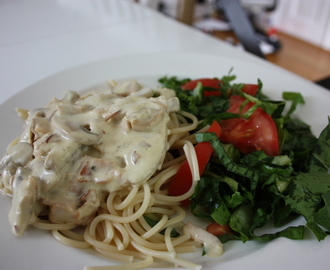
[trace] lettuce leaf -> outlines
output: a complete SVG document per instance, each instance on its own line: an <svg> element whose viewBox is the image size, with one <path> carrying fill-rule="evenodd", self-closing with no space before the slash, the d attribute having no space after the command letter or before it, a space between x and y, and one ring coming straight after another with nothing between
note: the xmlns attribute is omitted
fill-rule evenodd
<svg viewBox="0 0 330 270"><path fill-rule="evenodd" d="M223 84L221 88L222 96L204 97L201 92L212 90L199 86L193 91L183 91L180 86L191 79L185 79L181 80L175 77L164 77L159 80L164 86L175 90L181 104L181 109L192 112L200 121L202 127L215 121L234 118L239 115L226 112L229 107L229 96L233 94L242 96L256 104L246 115L247 118L251 112L259 106L272 117L277 127L280 143L281 155L276 157L267 156L263 151L257 151L245 156L240 153L231 145L222 144L214 134L207 133L196 135L196 140L200 142L209 141L212 145L216 154L209 163L191 198L191 211L195 216L222 224L228 224L236 233L220 236L222 241L236 240L247 241L252 240L263 241L269 241L278 237L285 237L293 239L302 239L306 227L310 229L318 240L322 240L329 234L330 228L330 118L329 123L318 138L313 135L308 124L292 116L297 106L306 102L300 93L288 92L283 93L283 101L270 100L262 91L262 82L258 80L259 89L255 97L245 94L240 90L244 85L232 83L236 76L229 74L221 78ZM289 227L274 233L261 235L256 235L255 231L272 222L275 228L285 226L294 218L301 215L306 219L306 226ZM288 102L290 106L285 113L285 107Z"/></svg>
<svg viewBox="0 0 330 270"><path fill-rule="evenodd" d="M237 234L235 239L240 239L244 242L250 240L266 241L279 237L286 237L294 239L303 239L303 233L302 226L294 227L272 234L267 234L263 236L256 236L254 230L261 228L272 220L277 227L290 217L298 215L302 215L307 220L307 226L314 234L318 240L322 240L329 234L330 228L330 176L328 172L330 163L330 123L320 135L310 161L310 172L296 172L291 165L290 159L286 156L271 157L266 155L263 151L258 151L244 157L237 162L232 160L215 134L211 133L196 134L197 142L211 142L217 157L213 159L209 165L209 169L213 174L203 177L192 197L191 212L197 216L215 220L221 224L228 224ZM235 189L223 179L229 179L237 184Z"/></svg>

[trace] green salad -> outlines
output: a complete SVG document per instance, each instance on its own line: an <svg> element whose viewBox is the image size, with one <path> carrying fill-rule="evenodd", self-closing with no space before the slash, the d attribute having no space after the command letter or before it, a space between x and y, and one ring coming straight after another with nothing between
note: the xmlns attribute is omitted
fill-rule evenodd
<svg viewBox="0 0 330 270"><path fill-rule="evenodd" d="M162 86L173 89L180 100L182 110L192 113L200 120L200 128L211 123L219 123L220 136L212 129L205 133L196 134L197 143L210 142L213 152L209 160L205 161L205 167L194 193L186 205L195 216L209 221L208 231L218 236L223 243L232 240L240 240L244 242L251 240L267 241L280 237L286 237L292 239L303 239L305 227L310 229L318 240L323 240L330 232L330 123L326 126L318 138L311 133L310 126L292 114L297 106L305 101L300 93L283 92L283 101L270 100L262 91L262 83L253 84L233 83L236 77L230 74L221 78L183 79L176 77L165 77L158 79ZM180 190L189 188L190 183L183 178L172 182L168 193L180 196ZM282 227L275 233L259 235L255 231L271 223L276 227ZM284 226L298 216L304 216L307 225L295 226Z"/></svg>

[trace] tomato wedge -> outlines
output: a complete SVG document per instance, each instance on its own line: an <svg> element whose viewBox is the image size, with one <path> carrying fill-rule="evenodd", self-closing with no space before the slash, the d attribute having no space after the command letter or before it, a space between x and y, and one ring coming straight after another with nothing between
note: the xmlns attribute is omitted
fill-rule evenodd
<svg viewBox="0 0 330 270"><path fill-rule="evenodd" d="M227 234L232 234L233 232L228 224L223 225L216 223L218 222L213 222L206 227L206 231L207 231L212 234L216 236L219 236Z"/></svg>
<svg viewBox="0 0 330 270"><path fill-rule="evenodd" d="M244 93L254 96L256 96L257 93L259 88L259 85L255 84L244 84L242 89L240 90Z"/></svg>
<svg viewBox="0 0 330 270"><path fill-rule="evenodd" d="M178 171L176 175L173 176L168 190L170 196L179 196L184 194L189 191L192 184L192 176L188 162L189 161L184 161ZM195 145L195 150L198 162L200 175L202 175L204 171L206 166L210 159L213 152L213 148L209 142L202 142ZM212 132L216 133L219 138L221 131L221 127L215 120L210 127L208 132ZM189 205L191 200L187 200L180 202L184 205Z"/></svg>
<svg viewBox="0 0 330 270"><path fill-rule="evenodd" d="M261 108L257 108L249 119L239 118L224 120L220 123L222 130L220 140L225 143L231 143L245 155L257 150L263 150L267 155L272 156L279 155L279 145L277 128L271 116L264 112ZM234 113L239 113L239 109L241 105L246 99L237 95L230 96L230 108L226 111ZM255 104L250 102L242 109L242 115Z"/></svg>
<svg viewBox="0 0 330 270"><path fill-rule="evenodd" d="M198 82L202 83L203 87L207 87L216 89L220 89L220 86L221 80L214 78L199 78L201 79L192 80L182 85L182 90L192 90L197 86ZM217 96L221 95L221 91L220 90L218 91L204 91L204 96Z"/></svg>
<svg viewBox="0 0 330 270"><path fill-rule="evenodd" d="M192 80L186 83L181 86L182 90L192 90L196 87L198 82L202 83L203 87L207 87L216 89L220 89L220 84L221 86L222 81L216 78L202 78L198 79ZM259 87L257 84L244 84L242 89L241 90L241 91L250 95L254 96L257 94ZM204 96L208 97L209 96L217 96L221 95L221 91L217 91L204 91Z"/></svg>
<svg viewBox="0 0 330 270"><path fill-rule="evenodd" d="M192 80L182 85L182 90L192 90L196 87L198 82L201 82L204 87L208 87L218 89L220 88L219 84L221 83L221 80L214 78L202 78L198 79Z"/></svg>

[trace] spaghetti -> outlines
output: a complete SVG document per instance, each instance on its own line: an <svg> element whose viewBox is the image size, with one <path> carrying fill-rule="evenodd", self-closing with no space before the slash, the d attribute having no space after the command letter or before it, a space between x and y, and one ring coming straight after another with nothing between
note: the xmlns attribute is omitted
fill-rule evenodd
<svg viewBox="0 0 330 270"><path fill-rule="evenodd" d="M114 260L120 261L124 264L108 267L98 266L85 268L85 270L116 269L141 269L152 265L155 259L170 262L175 265L191 269L201 269L200 265L181 259L178 254L183 253L193 252L204 243L199 237L197 229L195 234L187 231L185 222L186 214L184 209L180 206L180 202L189 198L194 192L196 184L199 179L198 163L194 148L195 140L191 132L196 130L198 123L197 118L191 114L181 111L169 112L169 120L167 124L168 132L166 140L167 150L161 162L161 166L152 173L148 180L140 183L136 182L121 188L117 188L100 198L96 213L85 223L80 223L83 227L83 233L79 233L82 227L70 222L56 222L39 218L30 223L35 227L51 231L54 237L63 244L77 248L92 248L99 253ZM168 196L167 188L172 176L176 174L183 160L188 160L194 181L188 192L180 196ZM216 237L211 240L216 242L221 249L220 255L222 251L222 245ZM2 183L2 189L10 189L7 184ZM106 117L107 121L115 116L111 114ZM90 191L83 196L90 197ZM95 166L96 162L87 160ZM207 130L206 126L201 132ZM83 175L85 182L87 176ZM137 153L133 158L138 158ZM89 132L94 134L93 130ZM83 168L81 172L87 169Z"/></svg>

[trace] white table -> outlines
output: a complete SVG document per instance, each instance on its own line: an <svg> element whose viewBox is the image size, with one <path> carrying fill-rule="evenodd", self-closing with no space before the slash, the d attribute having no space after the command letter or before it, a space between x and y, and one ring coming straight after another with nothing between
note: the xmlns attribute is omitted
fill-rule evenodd
<svg viewBox="0 0 330 270"><path fill-rule="evenodd" d="M114 57L155 53L185 53L212 55L217 59L222 57L251 64L251 68L258 66L267 71L274 73L274 77L268 76L267 83L281 83L280 86L287 86L287 90L306 87L311 88L311 95L306 97L312 99L313 91L321 91L321 96L329 99L329 93L307 81L277 67L265 61L199 31L177 22L154 11L137 5L130 1L119 0L1 0L0 8L0 103L4 104L14 95L23 89L49 76L68 69L95 61ZM329 239L309 248L295 241L281 239L273 242L281 241L281 245L270 243L252 254L236 256L235 251L231 251L229 256L219 260L219 269L312 269L324 269L328 263L328 257L323 251L330 248ZM57 269L58 265L70 265L70 269L79 269L90 261L91 253L65 247L58 249L55 254L45 259L49 255L46 250L40 250L37 244L42 243L44 235L34 241L35 246L29 247L39 253L34 255L40 257L40 262L31 263L30 254L24 247L24 238L14 239L9 230L7 235L1 235L0 268L4 270L18 269L19 266L38 269ZM11 252L12 247L21 244L21 248ZM107 261L97 256L95 263ZM328 105L324 110L325 115L330 115ZM324 105L321 97L316 104ZM245 65L246 73L253 72ZM231 243L225 247L230 250ZM54 242L51 248L59 244ZM81 258L81 252L86 255ZM296 257L292 257L293 250ZM328 120L324 119L322 125Z"/></svg>
<svg viewBox="0 0 330 270"><path fill-rule="evenodd" d="M195 52L210 53L252 61L260 62L260 60L200 32L160 14L153 10L133 4L129 1L121 0L116 1L112 0L103 1L99 0L65 0L61 1L47 0L2 0L0 4L0 72L1 76L0 87L0 103L27 86L45 77L66 69L82 64L97 60L121 55L157 52Z"/></svg>

